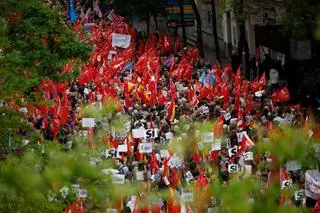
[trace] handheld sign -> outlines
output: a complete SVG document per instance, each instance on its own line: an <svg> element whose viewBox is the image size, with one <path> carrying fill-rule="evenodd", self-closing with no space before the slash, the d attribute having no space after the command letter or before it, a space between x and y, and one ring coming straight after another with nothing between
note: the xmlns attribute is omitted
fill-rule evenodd
<svg viewBox="0 0 320 213"><path fill-rule="evenodd" d="M122 144L124 145L118 145L118 150L117 148L118 152L128 152L128 145L126 144Z"/></svg>
<svg viewBox="0 0 320 213"><path fill-rule="evenodd" d="M228 149L229 156L230 158L236 155L238 151L239 146L238 148L238 146L234 146L234 147Z"/></svg>
<svg viewBox="0 0 320 213"><path fill-rule="evenodd" d="M115 184L124 184L124 182L125 176L121 174L116 174L112 175L112 182Z"/></svg>
<svg viewBox="0 0 320 213"><path fill-rule="evenodd" d="M132 132L132 137L135 138L144 138L145 134L145 129L144 128L140 128L138 129L133 129Z"/></svg>
<svg viewBox="0 0 320 213"><path fill-rule="evenodd" d="M94 118L83 118L82 121L82 127L84 128L88 127L89 128L93 128L95 124Z"/></svg>
<svg viewBox="0 0 320 213"><path fill-rule="evenodd" d="M206 132L208 133L203 133L201 137L201 141L205 143L212 143L214 140L214 133L212 132Z"/></svg>
<svg viewBox="0 0 320 213"><path fill-rule="evenodd" d="M146 131L145 129L144 137L145 139L149 139L158 137L158 134L157 129L147 129Z"/></svg>
<svg viewBox="0 0 320 213"><path fill-rule="evenodd" d="M152 153L152 143L140 143L139 148L139 152L142 153Z"/></svg>
<svg viewBox="0 0 320 213"><path fill-rule="evenodd" d="M131 39L131 35L127 35L123 34L112 33L112 47L128 48L130 45Z"/></svg>
<svg viewBox="0 0 320 213"><path fill-rule="evenodd" d="M281 188L282 189L287 189L291 187L292 185L292 180L290 179L288 180L286 180L282 181Z"/></svg>
<svg viewBox="0 0 320 213"><path fill-rule="evenodd" d="M112 149L107 149L105 153L105 156L107 159L118 158L120 157L118 150Z"/></svg>
<svg viewBox="0 0 320 213"><path fill-rule="evenodd" d="M187 202L192 202L194 199L194 193L192 192L184 192L182 195L184 201Z"/></svg>
<svg viewBox="0 0 320 213"><path fill-rule="evenodd" d="M246 134L248 133L245 131L241 131L243 132L237 133L237 136L238 142L241 142L243 137L244 137L245 133Z"/></svg>
<svg viewBox="0 0 320 213"><path fill-rule="evenodd" d="M169 156L169 151L167 150L160 150L160 154L161 158L165 158Z"/></svg>
<svg viewBox="0 0 320 213"><path fill-rule="evenodd" d="M189 170L185 175L186 180L188 183L192 180L194 180L194 178L191 172Z"/></svg>
<svg viewBox="0 0 320 213"><path fill-rule="evenodd" d="M302 201L304 199L305 195L305 191L303 190L299 190L294 192L295 196L295 200L298 201Z"/></svg>
<svg viewBox="0 0 320 213"><path fill-rule="evenodd" d="M230 112L224 114L224 119L227 121L231 119L231 115Z"/></svg>
<svg viewBox="0 0 320 213"><path fill-rule="evenodd" d="M231 173L237 173L239 170L239 166L236 164L229 164L228 167L228 172Z"/></svg>
<svg viewBox="0 0 320 213"><path fill-rule="evenodd" d="M243 154L245 162L246 161L254 160L253 159L253 152L247 152Z"/></svg>
<svg viewBox="0 0 320 213"><path fill-rule="evenodd" d="M212 146L211 150L214 151L220 151L221 149L221 142L219 141L217 142L216 140L216 142L212 144Z"/></svg>

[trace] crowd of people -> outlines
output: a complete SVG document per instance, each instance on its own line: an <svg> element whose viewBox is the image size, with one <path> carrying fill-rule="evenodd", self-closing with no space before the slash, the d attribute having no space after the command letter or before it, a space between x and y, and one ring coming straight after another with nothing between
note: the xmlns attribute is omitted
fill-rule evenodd
<svg viewBox="0 0 320 213"><path fill-rule="evenodd" d="M266 189L271 183L272 176L277 176L285 186L278 186L283 190L295 184L305 189L305 174L298 161L289 161L274 172L267 165L275 160L271 153L259 153L254 149L257 143L270 143L268 132L281 126L304 127L314 141L319 140L319 132L316 126L308 126L312 111L299 105L287 105L290 96L288 89L270 80L264 72L253 81L248 81L242 76L240 67L224 66L218 63L210 66L200 59L197 48L184 48L179 38L174 38L170 35L156 34L149 36L146 42L140 40L137 31L125 22L125 19L115 14L110 15L108 19L100 15L100 11L97 5L90 12L83 11L78 4L78 20L72 25L79 38L93 46L90 60L83 66L78 78L66 83L56 83L52 81L42 82L38 89L44 99L55 101L52 107L43 106L39 107L29 106L21 111L27 114L30 124L40 131L45 139L58 141L72 149L73 136L83 135L89 140L95 134L101 134L100 130L108 130L103 136L107 151L103 157L112 160L113 168L107 171L113 176L115 184L140 182L143 186L141 191L122 199L120 205L111 206L106 212L191 212L197 210L212 212L227 209L219 199L219 195L214 195L209 186L214 179L218 179L224 186L238 173L242 178L253 176L259 180L262 189ZM101 109L112 100L116 107L115 116L105 117L83 124L92 118L82 117L81 108L85 105L91 105ZM298 199L290 197L279 197L278 205L300 205L306 202L310 207L314 206L320 195L315 189L312 196L305 199L305 195ZM120 119L125 115L129 117L122 130L116 130L111 127L112 119ZM114 42L114 34L131 36L128 46ZM159 195L151 200L147 196L148 190L156 193L166 189L168 193L166 197ZM71 61L63 70L62 74L71 72L76 63ZM183 185L194 185L193 190L185 191ZM254 202L254 195L249 195L248 200Z"/></svg>

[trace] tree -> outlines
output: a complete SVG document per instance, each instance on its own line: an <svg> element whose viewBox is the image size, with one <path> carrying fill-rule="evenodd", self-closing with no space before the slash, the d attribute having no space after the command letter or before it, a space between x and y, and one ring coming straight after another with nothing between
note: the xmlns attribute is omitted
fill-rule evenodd
<svg viewBox="0 0 320 213"><path fill-rule="evenodd" d="M0 29L0 46L3 52L0 61L0 72L1 76L0 83L0 97L3 99L10 98L14 94L25 95L25 98L31 98L34 90L43 79L51 79L58 81L62 79L60 73L62 67L72 59L76 60L80 62L85 60L90 50L88 46L75 39L75 35L70 28L64 21L61 15L62 14L61 7L51 9L44 3L40 0L31 0L26 2L18 1L5 0L1 2L0 9L1 13L0 18L2 25Z"/></svg>
<svg viewBox="0 0 320 213"><path fill-rule="evenodd" d="M199 12L198 7L196 3L196 0L192 0L192 6L194 13L197 24L197 38L199 50L200 56L202 58L206 57L204 55L203 39L202 36L202 25L201 18Z"/></svg>

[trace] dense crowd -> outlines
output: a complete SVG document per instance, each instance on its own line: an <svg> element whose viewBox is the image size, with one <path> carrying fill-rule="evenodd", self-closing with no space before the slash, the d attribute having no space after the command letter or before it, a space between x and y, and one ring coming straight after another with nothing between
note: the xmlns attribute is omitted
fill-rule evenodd
<svg viewBox="0 0 320 213"><path fill-rule="evenodd" d="M39 107L29 106L20 110L32 125L42 133L44 139L58 141L72 149L73 136L82 136L89 138L103 130L107 150L104 157L112 159L114 167L106 172L111 173L116 184L141 182L143 186L141 192L122 199L121 204L110 207L106 212L112 212L116 209L126 212L190 212L196 208L212 212L225 208L215 197L208 186L214 179L218 179L224 185L238 173L242 177L255 176L263 189L267 188L273 176L278 176L282 190L296 183L303 190L305 183L305 173L297 161L289 161L274 172L265 166L274 160L270 152L263 155L255 152L256 142L269 143L268 132L286 125L299 128L305 127L311 138L319 140L318 128L306 126L311 118L311 111L299 105L289 105L290 96L287 88L283 86L275 70L264 70L274 74L266 75L264 71L251 82L242 77L242 67L218 64L210 65L200 59L197 48L183 48L179 37L174 38L170 35L156 34L149 36L146 42L142 41L138 32L121 17L115 14L110 15L109 20L101 17L97 4L92 10L85 11L78 5L77 10L80 18L72 25L80 39L94 46L89 62L83 66L78 78L66 83L56 83L52 81L42 82L38 89L44 99L54 101L53 107L43 106ZM112 100L117 106L115 117L103 117L99 120L94 120L94 124L84 124L86 119L81 113L81 107L88 104L101 109ZM313 207L320 194L304 199L280 197L279 204L298 204L309 201ZM125 47L115 43L112 38L114 33L131 36L129 44ZM125 114L130 118L121 131L111 128L112 119L121 119ZM165 198L159 194L151 202L144 192L151 191L156 193L168 189L168 196ZM62 75L72 71L76 63L72 61L62 70ZM184 191L184 184L194 185L193 191ZM209 129L199 130L206 125L210 125ZM179 152L176 146L182 146L183 151ZM247 199L254 202L254 194Z"/></svg>

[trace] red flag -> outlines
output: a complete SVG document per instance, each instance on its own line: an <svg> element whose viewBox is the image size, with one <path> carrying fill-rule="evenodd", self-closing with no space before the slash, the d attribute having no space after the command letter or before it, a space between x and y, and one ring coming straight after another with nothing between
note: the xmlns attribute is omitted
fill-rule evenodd
<svg viewBox="0 0 320 213"><path fill-rule="evenodd" d="M287 87L283 87L282 89L275 91L272 95L272 100L275 102L285 102L289 100L290 100L290 95L288 90Z"/></svg>
<svg viewBox="0 0 320 213"><path fill-rule="evenodd" d="M262 90L266 84L267 83L266 76L265 72L264 72L260 79L258 84L259 86L259 90Z"/></svg>

